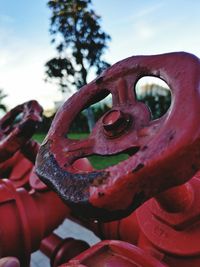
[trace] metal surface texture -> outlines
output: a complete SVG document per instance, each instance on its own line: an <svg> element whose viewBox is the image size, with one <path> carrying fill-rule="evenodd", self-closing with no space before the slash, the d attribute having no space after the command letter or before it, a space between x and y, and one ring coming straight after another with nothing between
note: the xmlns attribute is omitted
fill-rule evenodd
<svg viewBox="0 0 200 267"><path fill-rule="evenodd" d="M79 255L72 260L60 266L61 267L119 267L141 267L139 266L146 267L166 267L168 266L160 262L144 251L132 245L125 242L120 241L108 240L101 242L89 249Z"/></svg>
<svg viewBox="0 0 200 267"><path fill-rule="evenodd" d="M192 203L180 212L169 212L162 208L155 199L149 200L142 206L136 212L139 228L139 236L137 245L142 248L148 250L156 251L162 255L162 260L167 263L170 267L174 267L178 266L189 267L191 266L196 267L200 266L200 244L199 246L200 230L199 220L200 212L200 174L198 174L189 182L192 192L193 190L193 199ZM171 204L173 207L173 198Z"/></svg>
<svg viewBox="0 0 200 267"><path fill-rule="evenodd" d="M200 266L200 247L199 243L200 233L200 226L199 222L200 214L200 172L198 172L188 183L171 189L159 195L159 197L153 198L145 203L129 216L120 220L105 223L97 222L89 222L86 226L102 239L114 239L126 241L143 249L147 254L151 254L162 262L171 267L196 267Z"/></svg>
<svg viewBox="0 0 200 267"><path fill-rule="evenodd" d="M40 148L36 163L36 171L41 179L58 193L74 212L82 216L107 221L125 217L147 200L159 193L170 188L184 183L196 173L200 166L200 125L199 121L200 107L200 60L193 55L181 52L152 56L136 56L125 59L117 63L105 71L97 79L85 86L68 100L60 109L56 115L48 134ZM170 108L165 115L156 120L151 120L149 108L136 99L134 90L136 82L144 76L153 76L161 78L169 85L172 93L172 100ZM72 123L78 113L85 108L103 98L111 92L112 97L112 109L98 120L93 130L87 139L81 140L72 140L66 137ZM114 155L125 152L131 155L128 159L116 165L100 170L82 171L72 167L76 160L93 154L104 155Z"/></svg>

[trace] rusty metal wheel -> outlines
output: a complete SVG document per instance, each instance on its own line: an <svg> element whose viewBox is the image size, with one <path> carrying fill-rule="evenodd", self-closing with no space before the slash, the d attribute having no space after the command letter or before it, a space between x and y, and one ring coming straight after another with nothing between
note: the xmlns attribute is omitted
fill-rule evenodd
<svg viewBox="0 0 200 267"><path fill-rule="evenodd" d="M181 52L152 56L137 56L128 58L117 63L104 72L97 79L85 86L65 103L58 112L53 122L48 134L39 151L36 167L37 173L44 182L51 186L72 209L79 215L104 220L111 220L125 216L134 210L144 202L156 194L173 186L186 182L200 168L200 116L200 60L193 55ZM152 120L148 107L137 101L133 88L140 78L147 75L161 78L170 86L172 93L172 103L166 114L157 120ZM99 119L89 137L84 140L72 140L66 137L70 127L77 114L86 107L104 97L108 92L112 94L113 108ZM115 155L124 151L130 155L128 159L116 165L100 170L95 170L84 172L79 171L72 167L76 160L93 154L104 155Z"/></svg>

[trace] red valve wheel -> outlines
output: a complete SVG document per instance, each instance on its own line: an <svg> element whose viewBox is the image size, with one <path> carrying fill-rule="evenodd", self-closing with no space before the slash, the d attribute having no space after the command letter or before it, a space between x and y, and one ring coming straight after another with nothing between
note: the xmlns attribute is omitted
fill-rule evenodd
<svg viewBox="0 0 200 267"><path fill-rule="evenodd" d="M42 108L37 101L33 100L17 106L5 115L0 121L0 162L2 162L9 158L27 142L31 138L35 131L38 125L41 120L42 112Z"/></svg>
<svg viewBox="0 0 200 267"><path fill-rule="evenodd" d="M36 170L41 179L53 188L69 206L82 216L105 220L116 219L127 215L148 199L156 194L173 186L184 183L193 176L200 166L200 156L199 152L200 144L200 63L198 58L190 54L181 52L152 56L137 56L128 58L117 63L105 71L97 79L85 86L65 103L58 112L54 120L46 138L41 147L37 157ZM151 120L150 110L142 103L137 101L133 88L138 80L147 75L158 77L162 79L170 86L172 93L172 103L166 114L157 120ZM66 135L76 115L86 107L104 97L108 92L112 94L113 108L99 119L89 137L84 140L70 140ZM114 155L125 151L131 155L128 159L113 166L100 170L82 172L73 168L73 163L78 159L92 154L105 155Z"/></svg>

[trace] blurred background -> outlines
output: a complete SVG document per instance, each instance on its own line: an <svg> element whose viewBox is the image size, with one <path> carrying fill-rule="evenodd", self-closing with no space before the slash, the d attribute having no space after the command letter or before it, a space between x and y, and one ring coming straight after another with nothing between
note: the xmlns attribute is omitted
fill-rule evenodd
<svg viewBox="0 0 200 267"><path fill-rule="evenodd" d="M56 0L52 1L42 0L27 1L23 0L0 0L0 116L13 107L27 100L37 99L44 109L44 122L38 132L45 134L56 111L61 104L77 90L93 79L105 68L127 57L135 55L149 55L175 51L184 51L192 53L200 58L200 35L198 34L200 25L200 18L199 14L200 0L159 0L129 0L125 1L115 0L108 1L104 0ZM138 99L148 104L152 112L152 119L162 116L170 106L171 96L168 86L162 81L147 77L137 84L136 91ZM77 133L86 133L93 127L94 121L98 119L102 113L109 109L111 105L111 97L108 96L102 103L93 106L90 110L82 112L72 126L71 131ZM89 123L85 122L89 119Z"/></svg>

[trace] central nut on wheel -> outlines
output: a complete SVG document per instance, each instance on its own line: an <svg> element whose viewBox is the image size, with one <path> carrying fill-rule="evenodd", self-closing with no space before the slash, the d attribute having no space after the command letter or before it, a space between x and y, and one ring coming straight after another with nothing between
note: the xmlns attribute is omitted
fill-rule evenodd
<svg viewBox="0 0 200 267"><path fill-rule="evenodd" d="M102 121L103 125L104 133L107 137L112 138L116 137L120 135L126 130L130 120L129 116L123 113L122 111L118 110L111 110L111 111L107 113L104 117Z"/></svg>

